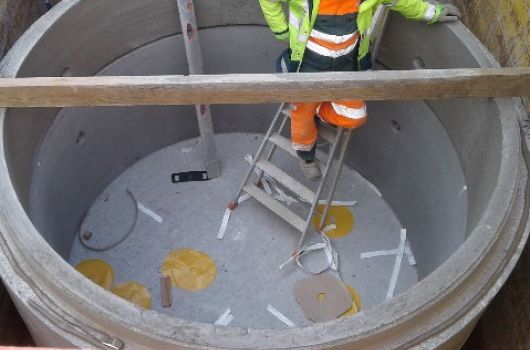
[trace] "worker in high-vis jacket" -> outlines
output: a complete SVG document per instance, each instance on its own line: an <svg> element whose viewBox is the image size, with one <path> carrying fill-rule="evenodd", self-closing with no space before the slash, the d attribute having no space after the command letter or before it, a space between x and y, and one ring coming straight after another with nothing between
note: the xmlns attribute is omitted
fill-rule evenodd
<svg viewBox="0 0 530 350"><path fill-rule="evenodd" d="M434 4L419 0L259 0L266 20L276 38L289 43L289 49L284 52L277 62L278 70L286 72L358 71L371 69L370 42L369 32L377 6L384 5L403 14L406 18L431 23L456 21L461 14L455 6L448 4ZM292 103L291 112L291 133L292 145L300 158L300 167L307 178L317 180L322 176L315 157L315 148L317 136L315 116L333 125L348 128L357 128L366 124L367 110L364 100L326 101L314 103ZM282 3L288 3L289 13L288 20L285 15Z"/></svg>

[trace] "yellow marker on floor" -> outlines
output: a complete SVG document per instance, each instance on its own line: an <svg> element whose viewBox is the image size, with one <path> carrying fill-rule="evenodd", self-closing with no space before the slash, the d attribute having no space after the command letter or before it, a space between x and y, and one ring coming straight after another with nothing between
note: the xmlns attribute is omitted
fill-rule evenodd
<svg viewBox="0 0 530 350"><path fill-rule="evenodd" d="M171 278L172 284L176 287L192 292L199 291L209 287L216 277L216 265L209 255L189 248L185 248L170 252L163 261L162 270L162 274Z"/></svg>
<svg viewBox="0 0 530 350"><path fill-rule="evenodd" d="M352 286L348 285L346 285L352 296L353 300L352 304L352 308L347 311L339 317L347 317L352 316L356 314L362 309L362 305L361 298L359 294Z"/></svg>
<svg viewBox="0 0 530 350"><path fill-rule="evenodd" d="M112 268L109 264L102 260L96 259L92 259L83 261L76 266L76 270L95 283L103 288L108 289L112 286L115 277L114 272Z"/></svg>
<svg viewBox="0 0 530 350"><path fill-rule="evenodd" d="M144 286L136 282L127 282L122 284L114 286L111 290L111 292L118 296L135 304L145 309L151 309L152 303L152 299L148 289Z"/></svg>
<svg viewBox="0 0 530 350"><path fill-rule="evenodd" d="M325 222L324 227L334 223L337 227L336 229L326 232L326 236L332 239L336 239L341 238L349 234L353 229L355 224L355 220L353 215L351 211L346 207L340 206L331 206L328 213L327 218ZM315 214L313 218L313 225L317 230L320 223L321 217L320 213L324 212L324 205L319 205Z"/></svg>

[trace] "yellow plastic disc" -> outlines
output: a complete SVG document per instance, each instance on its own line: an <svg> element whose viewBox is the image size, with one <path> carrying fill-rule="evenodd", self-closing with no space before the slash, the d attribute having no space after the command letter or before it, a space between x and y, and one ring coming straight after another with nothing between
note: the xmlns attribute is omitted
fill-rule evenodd
<svg viewBox="0 0 530 350"><path fill-rule="evenodd" d="M172 284L176 287L192 292L199 291L209 287L215 279L217 270L215 262L205 253L186 248L176 250L169 253L163 261L162 270L162 274L171 278Z"/></svg>
<svg viewBox="0 0 530 350"><path fill-rule="evenodd" d="M354 315L358 313L362 308L361 298L359 294L352 286L348 285L346 285L351 294L353 299L352 306L350 309L340 316L341 317L346 317Z"/></svg>
<svg viewBox="0 0 530 350"><path fill-rule="evenodd" d="M109 264L102 260L96 259L92 259L83 261L76 266L77 271L78 271L86 277L91 280L98 285L108 290L112 285L115 277L114 272L112 268Z"/></svg>
<svg viewBox="0 0 530 350"><path fill-rule="evenodd" d="M327 217L325 221L324 227L334 223L337 227L336 229L326 232L326 236L332 239L336 239L341 238L347 235L354 229L355 221L354 217L352 213L348 208L341 206L332 206L329 210ZM314 226L318 231L321 218L321 214L324 210L324 205L319 205L315 214L312 221Z"/></svg>
<svg viewBox="0 0 530 350"><path fill-rule="evenodd" d="M127 282L122 284L114 286L111 290L111 292L118 296L135 304L145 309L151 309L152 303L152 299L148 289L144 286L136 282Z"/></svg>

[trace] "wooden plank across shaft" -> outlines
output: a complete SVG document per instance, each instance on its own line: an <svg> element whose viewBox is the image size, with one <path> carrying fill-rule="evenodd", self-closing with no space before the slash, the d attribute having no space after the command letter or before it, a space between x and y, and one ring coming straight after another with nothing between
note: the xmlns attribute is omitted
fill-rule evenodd
<svg viewBox="0 0 530 350"><path fill-rule="evenodd" d="M530 96L530 68L494 68L486 69L415 70L409 71L336 72L305 74L255 74L176 76L138 76L116 77L109 76L81 77L0 78L0 107L47 107L94 106L174 105L213 104L251 104L293 101L300 102L353 99L376 100L403 100L426 99Z"/></svg>
<svg viewBox="0 0 530 350"><path fill-rule="evenodd" d="M177 0L179 15L184 41L190 75L200 75L204 74L204 64L200 45L199 36L193 0ZM205 104L197 104L196 109L204 161L206 170L210 179L219 177L221 174L220 164L217 155L217 150L214 137L214 133L211 110L209 105Z"/></svg>

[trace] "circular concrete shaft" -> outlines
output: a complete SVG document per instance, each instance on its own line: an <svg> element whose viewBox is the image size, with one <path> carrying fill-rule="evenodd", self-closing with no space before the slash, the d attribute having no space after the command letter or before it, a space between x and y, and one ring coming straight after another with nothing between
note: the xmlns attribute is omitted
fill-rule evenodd
<svg viewBox="0 0 530 350"><path fill-rule="evenodd" d="M38 345L88 347L123 344L130 349L181 347L186 348L347 348L370 349L419 347L424 348L457 349L464 341L479 316L509 275L527 238L527 168L522 156L516 106L512 100L456 100L370 103L370 123L354 135L345 164L374 183L407 232L417 263L418 283L387 302L381 303L354 317L288 329L221 327L140 309L91 283L66 262L87 211L108 185L135 162L160 149L198 136L193 107L74 108L70 109L10 109L1 111L0 214L0 273ZM25 34L1 63L1 76L8 77L113 74L186 74L185 52L179 32L177 6L173 0L131 0L123 2L63 0ZM234 0L196 0L207 73L272 72L274 59L285 45L275 41L264 24L257 2ZM405 21L398 15L392 15L379 54L379 64L389 69L414 69L414 62L423 62L426 68L485 67L497 64L462 24L430 26ZM216 133L264 133L276 105L240 106L213 106Z"/></svg>

